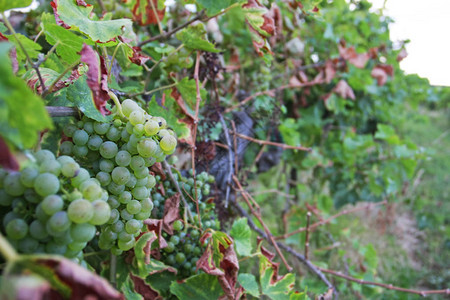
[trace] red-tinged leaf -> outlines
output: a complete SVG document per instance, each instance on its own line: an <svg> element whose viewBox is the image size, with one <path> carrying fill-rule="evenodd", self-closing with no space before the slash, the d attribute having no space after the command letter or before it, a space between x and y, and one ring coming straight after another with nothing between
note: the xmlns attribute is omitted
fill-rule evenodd
<svg viewBox="0 0 450 300"><path fill-rule="evenodd" d="M393 67L390 65L378 65L374 67L371 72L371 76L377 80L378 87L383 85L387 82L388 76L393 76Z"/></svg>
<svg viewBox="0 0 450 300"><path fill-rule="evenodd" d="M319 9L316 5L312 10L312 12L316 13L319 12Z"/></svg>
<svg viewBox="0 0 450 300"><path fill-rule="evenodd" d="M263 239L259 237L257 239L257 247L260 251L262 255L263 255L270 261L272 261L275 256L275 254L266 249L264 246L262 246Z"/></svg>
<svg viewBox="0 0 450 300"><path fill-rule="evenodd" d="M333 89L333 93L334 92L343 98L348 99L355 100L355 96L353 91L352 89L345 80L340 80L337 84Z"/></svg>
<svg viewBox="0 0 450 300"><path fill-rule="evenodd" d="M139 294L145 299L154 299L156 300L163 299L159 294L159 293L154 290L147 284L146 284L145 280L133 275L134 274L130 273L130 277L133 282L135 291Z"/></svg>
<svg viewBox="0 0 450 300"><path fill-rule="evenodd" d="M349 48L345 48L345 42L341 42L338 46L340 56L358 68L364 68L370 57L369 54L365 53L358 54L353 46Z"/></svg>
<svg viewBox="0 0 450 300"><path fill-rule="evenodd" d="M50 3L52 7L54 14L56 22L56 24L63 27L64 28L69 29L70 27L70 26L66 24L60 19L57 9L57 5L56 0L55 0Z"/></svg>
<svg viewBox="0 0 450 300"><path fill-rule="evenodd" d="M133 15L133 21L137 22L139 25L143 26L152 24L156 24L164 18L165 12L165 6L161 7L163 8L158 7L158 0L128 0L124 0L125 3L132 6L131 11ZM156 16L154 12L151 1L152 1L154 7L156 11Z"/></svg>
<svg viewBox="0 0 450 300"><path fill-rule="evenodd" d="M14 171L18 171L19 169L19 165L16 159L12 153L11 153L9 148L6 143L0 135L0 166L8 170Z"/></svg>
<svg viewBox="0 0 450 300"><path fill-rule="evenodd" d="M180 119L179 122L182 123L186 124L186 126L191 133L190 135L185 138L179 138L179 141L182 143L186 143L189 145L194 147L195 145L194 136L193 138L194 126L194 119L193 119L190 117L185 117L187 118Z"/></svg>
<svg viewBox="0 0 450 300"><path fill-rule="evenodd" d="M95 105L102 115L110 114L110 111L106 107L106 103L110 98L108 94L109 91L107 83L107 70L105 61L103 57L98 55L89 45L83 44L83 47L80 53L81 55L81 61L87 64L89 68L87 72L87 83L92 92L92 96Z"/></svg>
<svg viewBox="0 0 450 300"><path fill-rule="evenodd" d="M132 48L133 55L129 57L130 61L135 64L141 66L147 61L151 59L152 58L142 53L142 51L140 47L132 47L131 50Z"/></svg>
<svg viewBox="0 0 450 300"><path fill-rule="evenodd" d="M147 225L148 230L150 231L154 231L157 236L158 236L159 248L161 249L167 247L167 242L162 235L162 229L163 225L162 224L162 220L156 219L146 219L148 220L144 220L144 224Z"/></svg>
<svg viewBox="0 0 450 300"><path fill-rule="evenodd" d="M216 276L223 276L224 272L216 267L216 266L213 259L213 254L212 245L211 247L209 243L207 247L203 254L199 259L196 264L197 270L203 270L205 273Z"/></svg>
<svg viewBox="0 0 450 300"><path fill-rule="evenodd" d="M189 111L186 105L186 103L182 97L181 93L175 88L173 88L171 93L170 95L174 98L176 102L179 106L183 114L184 114L191 119L194 120L195 118Z"/></svg>
<svg viewBox="0 0 450 300"><path fill-rule="evenodd" d="M398 62L402 61L405 57L406 58L408 54L405 48L402 48L402 49L399 53L396 59L397 59Z"/></svg>
<svg viewBox="0 0 450 300"><path fill-rule="evenodd" d="M80 64L72 70L71 75L65 80L61 80L56 83L52 91L53 92L55 92L74 83L82 74L79 71L79 67L81 67L81 64Z"/></svg>
<svg viewBox="0 0 450 300"><path fill-rule="evenodd" d="M8 41L8 38L5 36L0 32L0 41Z"/></svg>
<svg viewBox="0 0 450 300"><path fill-rule="evenodd" d="M246 22L252 35L252 39L253 45L255 49L259 56L264 56L265 53L273 54L267 41L266 38L275 34L275 23L274 16L267 12L263 14L260 12L247 12ZM247 8L250 9L268 10L264 6L260 4L258 0L248 0L248 2L241 7L245 9ZM261 22L261 17L262 19L262 25Z"/></svg>
<svg viewBox="0 0 450 300"><path fill-rule="evenodd" d="M181 194L177 193L176 194L166 200L164 206L164 212L162 222L162 227L164 231L171 235L173 234L173 222L179 219L179 207Z"/></svg>
<svg viewBox="0 0 450 300"><path fill-rule="evenodd" d="M88 4L83 0L77 0L77 5L86 7L91 6L93 5Z"/></svg>
<svg viewBox="0 0 450 300"><path fill-rule="evenodd" d="M110 285L108 281L75 263L67 259L58 259L51 257L30 257L31 262L43 266L48 267L57 279L69 287L71 291L71 299L90 299L103 300L101 299L110 300L121 300L125 299L124 296L117 291Z"/></svg>
<svg viewBox="0 0 450 300"><path fill-rule="evenodd" d="M13 69L13 73L17 73L19 69L19 66L17 58L17 52L15 47L13 47L12 49L11 47L10 53L9 53L12 64ZM9 39L0 32L0 42L4 41L8 41Z"/></svg>

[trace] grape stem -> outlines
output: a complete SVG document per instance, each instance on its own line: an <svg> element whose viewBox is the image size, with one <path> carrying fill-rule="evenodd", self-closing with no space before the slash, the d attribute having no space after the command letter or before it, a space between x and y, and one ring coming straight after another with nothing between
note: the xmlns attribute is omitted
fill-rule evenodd
<svg viewBox="0 0 450 300"><path fill-rule="evenodd" d="M0 232L0 252L7 261L10 262L17 260L19 256L15 250L3 235Z"/></svg>
<svg viewBox="0 0 450 300"><path fill-rule="evenodd" d="M123 113L122 108L120 102L115 94L111 91L109 91L108 94L110 96L114 103L117 108L117 112L121 119L126 119L125 115Z"/></svg>

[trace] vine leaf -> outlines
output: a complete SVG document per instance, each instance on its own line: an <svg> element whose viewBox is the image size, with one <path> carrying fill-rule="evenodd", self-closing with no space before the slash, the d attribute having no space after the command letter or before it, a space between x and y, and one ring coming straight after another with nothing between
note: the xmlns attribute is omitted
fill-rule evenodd
<svg viewBox="0 0 450 300"><path fill-rule="evenodd" d="M139 294L145 299L158 299L159 295L159 293L152 289L142 278L135 276L132 274L130 274L130 278L132 281L134 285L134 290Z"/></svg>
<svg viewBox="0 0 450 300"><path fill-rule="evenodd" d="M4 11L15 8L20 8L29 6L32 2L32 0L13 0L15 1L7 0L0 0L0 11L4 12Z"/></svg>
<svg viewBox="0 0 450 300"><path fill-rule="evenodd" d="M387 82L388 76L393 76L393 67L390 65L378 65L374 67L371 72L371 76L377 80L378 87L383 85Z"/></svg>
<svg viewBox="0 0 450 300"><path fill-rule="evenodd" d="M214 15L218 13L223 9L225 9L232 5L232 4L237 1L233 0L223 0L219 1L215 0L197 0L196 2L206 9L207 13L208 16Z"/></svg>
<svg viewBox="0 0 450 300"><path fill-rule="evenodd" d="M233 224L229 235L233 238L235 246L237 253L241 256L250 256L252 251L251 236L251 230L247 223L246 218L242 218L235 220Z"/></svg>
<svg viewBox="0 0 450 300"><path fill-rule="evenodd" d="M10 51L9 55L12 63L13 71L14 74L18 74L17 73L19 69L19 66L17 58L17 53L16 48L12 48ZM0 42L5 41L9 41L9 39L1 33L0 34Z"/></svg>
<svg viewBox="0 0 450 300"><path fill-rule="evenodd" d="M257 298L260 298L260 292L258 284L254 275L246 273L242 273L238 275L238 281L240 285L244 288L246 292Z"/></svg>
<svg viewBox="0 0 450 300"><path fill-rule="evenodd" d="M9 57L9 52L11 48L11 44L7 42L0 42L0 72L3 76L0 76L0 89L2 93L0 100L0 134L8 144L21 148L30 148L34 146L38 140L39 132L53 127L52 122L44 106L42 99L36 95L29 89L24 81L13 74L12 66Z"/></svg>
<svg viewBox="0 0 450 300"><path fill-rule="evenodd" d="M106 103L110 98L108 94L109 91L107 82L108 80L107 70L105 61L103 57L98 55L92 48L85 44L84 43L81 53L81 61L87 64L89 68L87 72L87 83L92 92L92 98L95 105L102 115L106 115L111 112L106 108Z"/></svg>
<svg viewBox="0 0 450 300"><path fill-rule="evenodd" d="M60 56L62 60L70 64L72 64L80 58L79 52L81 51L84 42L89 42L89 41L78 36L72 32L63 28L60 26L56 25L54 18L48 13L44 13L42 17L42 27L44 31L46 40L49 44L53 45L58 44L56 47L56 53Z"/></svg>
<svg viewBox="0 0 450 300"><path fill-rule="evenodd" d="M130 61L135 64L141 66L147 61L152 58L142 53L142 51L140 47L130 47L132 54L131 56L127 56Z"/></svg>
<svg viewBox="0 0 450 300"><path fill-rule="evenodd" d="M123 2L127 5L131 7L131 11L133 15L133 21L137 22L139 25L143 26L153 24L157 24L159 19L160 21L164 18L165 12L165 7L163 2L156 0L124 0ZM150 1L152 1L157 13L156 16L153 9L152 4Z"/></svg>
<svg viewBox="0 0 450 300"><path fill-rule="evenodd" d="M345 41L341 41L338 46L339 53L342 58L348 61L356 67L361 69L364 68L368 61L370 57L371 56L367 53L362 53L358 54L353 46L346 48L346 44Z"/></svg>
<svg viewBox="0 0 450 300"><path fill-rule="evenodd" d="M40 81L35 69L31 69L23 75L23 79L26 81L28 86L38 94L41 95L43 91L41 86ZM68 77L64 80L59 80L54 86L52 90L53 93L58 91L63 88L73 83L82 75L79 68L75 68ZM60 74L52 69L44 68L40 68L40 72L44 83L48 86L52 84L56 80Z"/></svg>
<svg viewBox="0 0 450 300"><path fill-rule="evenodd" d="M167 232L169 235L173 235L173 225L172 227L173 222L180 218L179 217L180 193L177 193L171 197L166 199L165 201L164 208L164 215L162 220L162 224L163 230Z"/></svg>
<svg viewBox="0 0 450 300"><path fill-rule="evenodd" d="M9 149L6 143L0 135L0 166L1 166L6 169L14 171L18 171L19 169L19 165L16 159Z"/></svg>
<svg viewBox="0 0 450 300"><path fill-rule="evenodd" d="M93 42L105 43L123 35L130 34L132 31L132 22L128 19L106 20L104 21L94 20L90 18L93 8L91 5L78 5L72 0L55 0L51 3L54 10L54 12L57 24L70 29L78 30L87 35Z"/></svg>
<svg viewBox="0 0 450 300"><path fill-rule="evenodd" d="M208 52L212 52L217 53L221 50L216 49L213 44L209 42L206 38L206 31L203 24L199 22L199 24L190 26L184 29L176 34L177 39L178 39L188 48L196 50L202 50Z"/></svg>
<svg viewBox="0 0 450 300"><path fill-rule="evenodd" d="M17 40L17 38L26 50L28 54L31 59L36 59L38 56L42 48L41 46L25 36L17 32L15 37L11 35L6 35L10 43L14 44L16 50L17 56L17 61L20 63L24 63L27 59L26 55L25 54L19 44Z"/></svg>
<svg viewBox="0 0 450 300"><path fill-rule="evenodd" d="M181 300L204 300L219 299L223 293L222 289L216 276L205 274L199 274L182 281L173 281L170 286L170 291Z"/></svg>

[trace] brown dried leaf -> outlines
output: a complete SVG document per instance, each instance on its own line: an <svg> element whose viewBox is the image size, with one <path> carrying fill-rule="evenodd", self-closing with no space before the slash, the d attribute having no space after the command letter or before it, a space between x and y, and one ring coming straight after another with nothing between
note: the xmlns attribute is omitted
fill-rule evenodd
<svg viewBox="0 0 450 300"><path fill-rule="evenodd" d="M159 246L161 249L167 247L167 242L162 235L162 233L163 221L158 219L146 219L145 221L144 219L144 224L147 225L148 230L150 231L154 231L155 233L158 237Z"/></svg>
<svg viewBox="0 0 450 300"><path fill-rule="evenodd" d="M165 12L165 7L158 9L158 0L126 0L123 2L130 2L134 4L132 8L133 20L136 21L139 25L143 26L153 24L157 24L159 19L160 21L164 18ZM149 2L152 1L156 11L156 16L152 6L153 4ZM145 7L145 11L141 8ZM144 4L140 3L144 1Z"/></svg>
<svg viewBox="0 0 450 300"><path fill-rule="evenodd" d="M1 136L0 137L0 166L8 170L14 171L18 171L19 170L19 166L18 162L14 156L10 151L9 147L8 146Z"/></svg>
<svg viewBox="0 0 450 300"><path fill-rule="evenodd" d="M330 83L334 77L336 73L336 70L334 64L332 60L327 60L325 64L325 68L324 73L325 71L325 81L326 83Z"/></svg>
<svg viewBox="0 0 450 300"><path fill-rule="evenodd" d="M153 290L150 286L146 284L145 280L144 280L139 277L135 276L131 273L130 272L130 277L134 284L134 288L136 292L140 294L144 299L152 299L156 300L163 299L159 294L157 291Z"/></svg>
<svg viewBox="0 0 450 300"><path fill-rule="evenodd" d="M173 230L172 226L173 222L180 218L179 215L179 207L181 194L177 193L176 194L169 198L165 200L164 208L164 212L162 222L162 229L171 235L173 234Z"/></svg>
<svg viewBox="0 0 450 300"><path fill-rule="evenodd" d="M147 61L151 59L152 58L142 53L142 51L140 47L132 47L133 55L129 57L130 61L135 64L141 66Z"/></svg>
<svg viewBox="0 0 450 300"><path fill-rule="evenodd" d="M364 68L369 59L369 54L365 53L360 54L356 53L355 49L353 46L349 48L345 48L345 42L341 42L338 46L340 56L344 59L348 61L356 67L359 68Z"/></svg>
<svg viewBox="0 0 450 300"><path fill-rule="evenodd" d="M387 81L388 76L393 76L393 67L390 65L378 65L374 67L371 72L371 76L377 80L378 87L384 85Z"/></svg>
<svg viewBox="0 0 450 300"><path fill-rule="evenodd" d="M341 79L333 89L333 93L334 92L343 98L348 99L355 100L355 96L353 91L352 89L345 80Z"/></svg>

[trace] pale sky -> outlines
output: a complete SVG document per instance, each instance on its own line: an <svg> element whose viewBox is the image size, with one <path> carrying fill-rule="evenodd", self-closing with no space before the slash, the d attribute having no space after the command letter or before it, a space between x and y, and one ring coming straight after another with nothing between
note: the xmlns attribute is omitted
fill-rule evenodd
<svg viewBox="0 0 450 300"><path fill-rule="evenodd" d="M395 41L408 39L412 40L406 47L409 56L400 63L401 68L408 74L417 73L419 76L428 78L431 84L436 85L443 85L450 86L450 0L387 0L384 14L389 16L394 19L395 23L390 25L391 39ZM383 7L384 0L370 0L376 9Z"/></svg>

